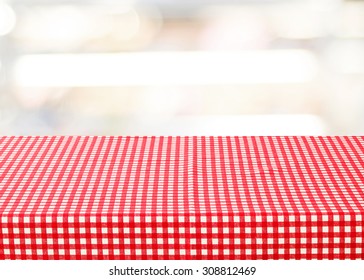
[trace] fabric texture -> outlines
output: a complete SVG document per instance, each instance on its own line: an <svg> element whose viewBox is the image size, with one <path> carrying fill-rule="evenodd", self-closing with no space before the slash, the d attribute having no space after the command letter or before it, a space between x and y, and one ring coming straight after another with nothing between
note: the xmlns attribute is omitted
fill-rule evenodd
<svg viewBox="0 0 364 280"><path fill-rule="evenodd" d="M338 137L111 137L77 136L25 137L0 137L0 259L144 259L235 259L246 260L269 259L364 259L363 231L364 201L364 137L344 136Z"/></svg>

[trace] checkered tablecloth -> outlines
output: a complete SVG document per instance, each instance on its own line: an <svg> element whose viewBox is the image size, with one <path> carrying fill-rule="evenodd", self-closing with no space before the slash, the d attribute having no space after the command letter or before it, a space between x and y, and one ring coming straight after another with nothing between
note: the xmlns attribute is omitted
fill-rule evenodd
<svg viewBox="0 0 364 280"><path fill-rule="evenodd" d="M363 238L364 198L364 137L76 137L0 137L0 259L231 259L364 259Z"/></svg>

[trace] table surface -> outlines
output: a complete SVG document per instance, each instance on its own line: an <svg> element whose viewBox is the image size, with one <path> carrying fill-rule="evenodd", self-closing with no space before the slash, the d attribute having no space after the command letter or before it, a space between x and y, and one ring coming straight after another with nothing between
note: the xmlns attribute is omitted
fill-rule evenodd
<svg viewBox="0 0 364 280"><path fill-rule="evenodd" d="M0 216L109 215L204 215L246 213L257 215L301 214L320 215L364 214L364 137L347 136L335 137L183 137L115 137L77 136L25 137L0 137Z"/></svg>

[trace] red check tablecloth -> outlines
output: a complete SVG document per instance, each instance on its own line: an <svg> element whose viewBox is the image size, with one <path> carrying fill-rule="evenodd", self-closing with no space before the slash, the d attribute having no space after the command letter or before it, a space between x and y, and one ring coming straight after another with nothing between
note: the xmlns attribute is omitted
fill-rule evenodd
<svg viewBox="0 0 364 280"><path fill-rule="evenodd" d="M62 137L0 137L0 216L1 220L0 259L230 259L364 259L363 240L364 193L364 137Z"/></svg>

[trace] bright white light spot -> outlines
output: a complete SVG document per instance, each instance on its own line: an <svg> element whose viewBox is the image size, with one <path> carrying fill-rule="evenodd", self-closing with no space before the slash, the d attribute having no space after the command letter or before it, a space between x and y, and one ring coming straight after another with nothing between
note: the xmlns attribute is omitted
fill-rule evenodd
<svg viewBox="0 0 364 280"><path fill-rule="evenodd" d="M14 28L16 21L16 16L12 8L8 5L4 3L0 3L0 36L6 35L7 34Z"/></svg>
<svg viewBox="0 0 364 280"><path fill-rule="evenodd" d="M310 51L300 50L273 50L269 51L212 52L147 52L112 54L71 54L27 55L20 58L15 65L15 79L20 86L61 87L105 86L186 85L252 84L301 83L310 81L314 79L318 68L316 59Z"/></svg>

